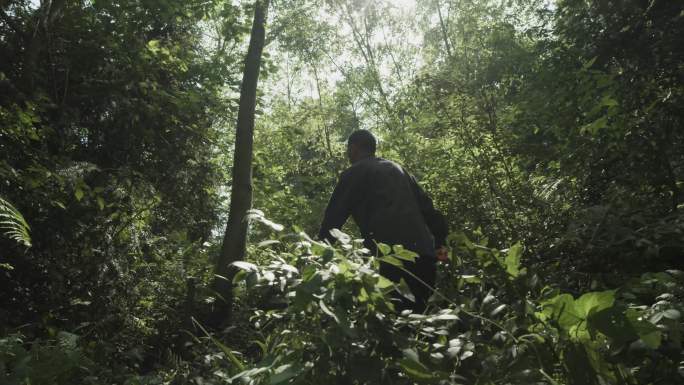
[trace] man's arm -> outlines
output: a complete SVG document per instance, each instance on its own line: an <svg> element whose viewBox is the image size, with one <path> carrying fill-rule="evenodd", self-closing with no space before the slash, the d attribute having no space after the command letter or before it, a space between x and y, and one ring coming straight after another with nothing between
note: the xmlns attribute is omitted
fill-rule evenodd
<svg viewBox="0 0 684 385"><path fill-rule="evenodd" d="M437 249L446 246L446 238L448 234L448 227L444 216L434 207L432 199L427 194L420 186L415 178L409 174L412 186L422 214L428 227L435 238L435 248Z"/></svg>
<svg viewBox="0 0 684 385"><path fill-rule="evenodd" d="M353 206L356 201L358 193L355 190L355 185L352 170L350 169L342 173L338 182L333 192L326 208L323 220L318 235L318 239L323 240L327 240L332 243L336 239L330 234L330 230L334 228L340 229L344 224L350 215Z"/></svg>

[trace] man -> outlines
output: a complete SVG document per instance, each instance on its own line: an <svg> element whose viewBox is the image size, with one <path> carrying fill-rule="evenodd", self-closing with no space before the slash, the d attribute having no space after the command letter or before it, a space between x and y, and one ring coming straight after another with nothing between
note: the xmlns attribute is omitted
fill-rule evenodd
<svg viewBox="0 0 684 385"><path fill-rule="evenodd" d="M341 228L351 214L364 237L364 245L375 254L377 251L376 242L391 245L401 245L419 255L415 263L404 263L404 267L430 286L434 286L436 271L436 257L443 259L446 255L445 241L448 231L445 219L434 207L432 201L417 183L416 179L396 163L375 156L376 139L368 130L357 130L350 135L347 144L347 156L353 166L343 172L327 206L318 237L333 242L330 229ZM412 307L414 312L422 313L431 294L431 290L412 277L396 267L386 263L381 263L380 273L392 281L399 282L402 277L406 281L415 297L415 302ZM402 308L410 307L404 298Z"/></svg>

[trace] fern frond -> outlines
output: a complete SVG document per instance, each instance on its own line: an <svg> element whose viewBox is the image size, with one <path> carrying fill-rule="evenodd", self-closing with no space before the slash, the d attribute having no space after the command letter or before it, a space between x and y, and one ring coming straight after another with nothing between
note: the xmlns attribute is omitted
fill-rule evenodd
<svg viewBox="0 0 684 385"><path fill-rule="evenodd" d="M30 228L28 224L22 215L14 206L0 196L0 230L2 230L6 236L27 247L31 247Z"/></svg>

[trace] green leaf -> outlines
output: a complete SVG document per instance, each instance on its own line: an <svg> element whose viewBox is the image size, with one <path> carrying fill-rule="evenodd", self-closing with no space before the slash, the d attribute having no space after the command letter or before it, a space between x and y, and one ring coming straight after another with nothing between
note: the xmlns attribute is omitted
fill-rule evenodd
<svg viewBox="0 0 684 385"><path fill-rule="evenodd" d="M575 308L578 315L585 320L590 314L612 307L615 300L615 290L607 290L609 291L597 292L591 292L583 294L582 296L575 301Z"/></svg>
<svg viewBox="0 0 684 385"><path fill-rule="evenodd" d="M595 331L598 331L609 337L614 342L620 344L635 340L639 337L630 322L625 315L624 312L615 307L610 308L595 312L589 317L588 322L590 327L589 332L593 335Z"/></svg>
<svg viewBox="0 0 684 385"><path fill-rule="evenodd" d="M506 271L513 277L517 277L520 272L520 265L522 253L523 249L521 243L517 243L509 249L506 255L504 262L506 267Z"/></svg>
<svg viewBox="0 0 684 385"><path fill-rule="evenodd" d="M160 41L158 40L151 40L147 43L147 47L151 52L156 53L158 50L159 52L160 45Z"/></svg>
<svg viewBox="0 0 684 385"><path fill-rule="evenodd" d="M607 95L602 98L601 103L602 106L611 107L618 106L618 102L615 99L610 96Z"/></svg>
<svg viewBox="0 0 684 385"><path fill-rule="evenodd" d="M357 294L357 300L362 303L365 302L367 302L369 298L368 294L364 287L361 287L359 294L358 296Z"/></svg>
<svg viewBox="0 0 684 385"><path fill-rule="evenodd" d="M447 314L440 314L434 317L431 317L430 320L439 321L444 321L459 320L459 318L457 315L453 314L445 313Z"/></svg>
<svg viewBox="0 0 684 385"><path fill-rule="evenodd" d="M580 128L580 134L584 134L588 133L592 135L597 135L600 130L604 128L608 127L608 116L603 116L590 123L585 125Z"/></svg>
<svg viewBox="0 0 684 385"><path fill-rule="evenodd" d="M339 325L340 321L337 316L337 315L333 313L334 312L330 310L324 302L325 301L321 300L319 301L319 305L322 311L326 314L333 318Z"/></svg>
<svg viewBox="0 0 684 385"><path fill-rule="evenodd" d="M597 56L594 57L583 64L583 69L586 70L590 68L595 62L597 60Z"/></svg>
<svg viewBox="0 0 684 385"><path fill-rule="evenodd" d="M232 283L235 284L243 280L247 276L248 272L249 271L243 270L239 270L234 276L232 280Z"/></svg>
<svg viewBox="0 0 684 385"><path fill-rule="evenodd" d="M504 310L507 306L506 304L501 304L490 313L490 317L494 317L496 316Z"/></svg>
<svg viewBox="0 0 684 385"><path fill-rule="evenodd" d="M326 247L321 256L322 263L326 263L333 259L335 255L335 251L333 248L329 247Z"/></svg>
<svg viewBox="0 0 684 385"><path fill-rule="evenodd" d="M0 198L0 230L4 230L6 236L27 247L31 247L30 227L20 212L11 204L2 198Z"/></svg>
<svg viewBox="0 0 684 385"><path fill-rule="evenodd" d="M648 333L644 333L640 335L641 340L649 347L653 349L656 349L661 345L662 341L662 334L659 330L655 330Z"/></svg>
<svg viewBox="0 0 684 385"><path fill-rule="evenodd" d="M674 320L679 320L681 317L681 315L679 311L675 309L670 309L663 312L663 316L666 318Z"/></svg>
<svg viewBox="0 0 684 385"><path fill-rule="evenodd" d="M291 265L287 264L282 264L279 266L281 270L287 271L287 272L295 274L299 274L299 270L295 267Z"/></svg>
<svg viewBox="0 0 684 385"><path fill-rule="evenodd" d="M411 291L410 288L404 279L402 278L399 283L395 285L396 288L399 293L399 294L413 302L415 302L415 297Z"/></svg>
<svg viewBox="0 0 684 385"><path fill-rule="evenodd" d="M405 358L417 363L420 363L419 357L417 352L415 349L410 348L402 350L402 354L403 354Z"/></svg>
<svg viewBox="0 0 684 385"><path fill-rule="evenodd" d="M249 272L254 272L258 271L258 267L255 264L243 261L236 261L231 264L232 265L242 270L251 271Z"/></svg>
<svg viewBox="0 0 684 385"><path fill-rule="evenodd" d="M400 245L396 245L392 247L394 251L393 256L399 259L411 262L414 262L415 260L418 256L416 253L406 249L402 246Z"/></svg>
<svg viewBox="0 0 684 385"><path fill-rule="evenodd" d="M646 320L641 312L636 309L627 309L625 314L633 329L642 341L650 348L655 349L660 346L662 338L662 334L656 325Z"/></svg>
<svg viewBox="0 0 684 385"><path fill-rule="evenodd" d="M281 231L284 229L283 225L276 223L266 218L264 213L260 210L256 209L251 209L247 211L246 219L259 222L267 226L273 230L277 232Z"/></svg>
<svg viewBox="0 0 684 385"><path fill-rule="evenodd" d="M342 244L349 244L351 241L351 237L345 233L344 233L338 229L330 229L330 234L335 238Z"/></svg>
<svg viewBox="0 0 684 385"><path fill-rule="evenodd" d="M414 381L421 383L431 383L446 377L444 373L436 371L430 369L420 362L417 352L412 349L405 349L403 352L405 358L404 358L399 361L399 365L406 375Z"/></svg>
<svg viewBox="0 0 684 385"><path fill-rule="evenodd" d="M269 385L276 385L287 381L297 376L301 373L304 368L300 365L286 364L278 367L274 369L274 373L269 379Z"/></svg>
<svg viewBox="0 0 684 385"><path fill-rule="evenodd" d="M573 296L569 294L561 294L542 303L542 312L537 314L538 317L543 320L555 320L564 330L568 331L573 326L582 321L582 317L576 312Z"/></svg>
<svg viewBox="0 0 684 385"><path fill-rule="evenodd" d="M378 243L377 246L379 251L381 255L387 255L391 254L391 248L389 245L382 243Z"/></svg>
<svg viewBox="0 0 684 385"><path fill-rule="evenodd" d="M84 195L84 193L82 189L78 186L75 189L74 193L76 200L80 202L82 199Z"/></svg>
<svg viewBox="0 0 684 385"><path fill-rule="evenodd" d="M395 266L402 267L403 267L403 263L398 259L392 256L384 256L379 258L378 259L378 260Z"/></svg>
<svg viewBox="0 0 684 385"><path fill-rule="evenodd" d="M99 197L98 195L96 199L100 210L103 210L105 207L105 203L104 199L100 196Z"/></svg>
<svg viewBox="0 0 684 385"><path fill-rule="evenodd" d="M245 366L235 355L230 349L211 335L207 331L194 317L191 317L193 323L199 327L204 333L224 354L229 360L238 370L243 371L245 370Z"/></svg>
<svg viewBox="0 0 684 385"><path fill-rule="evenodd" d="M393 287L394 283L390 280L382 276L378 276L378 281L376 285L378 289L382 290L385 289Z"/></svg>
<svg viewBox="0 0 684 385"><path fill-rule="evenodd" d="M277 240L264 240L266 241L259 242L257 245L257 247L261 248L266 247L277 244L280 244L281 242Z"/></svg>

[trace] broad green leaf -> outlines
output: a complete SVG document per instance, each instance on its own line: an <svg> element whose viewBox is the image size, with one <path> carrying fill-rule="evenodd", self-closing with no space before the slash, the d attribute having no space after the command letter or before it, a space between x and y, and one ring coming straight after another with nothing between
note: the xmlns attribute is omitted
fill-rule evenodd
<svg viewBox="0 0 684 385"><path fill-rule="evenodd" d="M379 243L377 244L378 250L381 255L387 255L391 254L391 247L388 245L383 243Z"/></svg>
<svg viewBox="0 0 684 385"><path fill-rule="evenodd" d="M681 315L679 311L675 309L668 309L663 312L663 316L666 318L674 320L679 320L681 317Z"/></svg>
<svg viewBox="0 0 684 385"><path fill-rule="evenodd" d="M258 271L258 267L255 264L243 261L236 261L231 264L232 265L242 270L244 270L252 272Z"/></svg>
<svg viewBox="0 0 684 385"><path fill-rule="evenodd" d="M601 103L602 106L611 107L618 106L618 102L612 97L607 95L602 98Z"/></svg>
<svg viewBox="0 0 684 385"><path fill-rule="evenodd" d="M161 41L154 39L156 40L151 40L147 43L148 49L152 50L156 50L159 48L160 42Z"/></svg>
<svg viewBox="0 0 684 385"><path fill-rule="evenodd" d="M416 350L412 348L409 348L402 350L402 353L405 358L415 362L420 363L420 360L418 354Z"/></svg>
<svg viewBox="0 0 684 385"><path fill-rule="evenodd" d="M299 272L297 268L291 265L287 264L283 264L279 266L282 270L295 274L299 274Z"/></svg>
<svg viewBox="0 0 684 385"><path fill-rule="evenodd" d="M459 320L459 318L457 315L453 314L440 314L438 315L429 319L429 320L440 321L444 321Z"/></svg>
<svg viewBox="0 0 684 385"><path fill-rule="evenodd" d="M376 285L380 290L392 287L394 284L392 281L382 276L378 276L378 281Z"/></svg>
<svg viewBox="0 0 684 385"><path fill-rule="evenodd" d="M287 381L297 376L301 373L303 368L301 365L286 364L278 367L274 369L274 373L269 379L269 385L276 385Z"/></svg>
<svg viewBox="0 0 684 385"><path fill-rule="evenodd" d="M84 194L83 190L79 187L78 186L75 188L74 195L76 199L76 200L80 202L82 199L84 195Z"/></svg>
<svg viewBox="0 0 684 385"><path fill-rule="evenodd" d="M522 253L523 249L521 243L517 243L509 249L506 255L504 262L506 267L506 271L513 277L517 277L520 272L520 265Z"/></svg>
<svg viewBox="0 0 684 385"><path fill-rule="evenodd" d="M243 280L244 280L248 273L248 271L246 270L239 270L234 276L232 280L232 283L235 284Z"/></svg>
<svg viewBox="0 0 684 385"><path fill-rule="evenodd" d="M653 349L657 349L661 344L662 340L662 333L658 330L654 331L653 331L646 333L640 334L640 337L643 342L649 347Z"/></svg>
<svg viewBox="0 0 684 385"><path fill-rule="evenodd" d="M351 242L351 238L348 234L344 233L338 229L330 229L330 234L335 238L342 244L348 244Z"/></svg>
<svg viewBox="0 0 684 385"><path fill-rule="evenodd" d="M413 302L415 302L415 297L411 291L410 287L408 285L404 279L402 278L399 283L395 285L396 288L399 293L399 294Z"/></svg>
<svg viewBox="0 0 684 385"><path fill-rule="evenodd" d="M383 257L379 257L378 260L383 262L388 263L395 266L402 267L403 267L403 263L398 259L392 256L381 256Z"/></svg>
<svg viewBox="0 0 684 385"><path fill-rule="evenodd" d="M433 372L425 366L419 362L406 358L399 361L399 365L407 376L413 380L417 382L431 382L437 379Z"/></svg>
<svg viewBox="0 0 684 385"><path fill-rule="evenodd" d="M490 312L490 317L495 317L504 310L507 306L506 304L502 304L500 305Z"/></svg>
<svg viewBox="0 0 684 385"><path fill-rule="evenodd" d="M411 262L414 262L415 260L418 256L416 253L406 249L402 246L400 245L396 245L392 247L394 252L392 255L397 258L403 260Z"/></svg>
<svg viewBox="0 0 684 385"><path fill-rule="evenodd" d="M646 320L643 316L641 312L636 309L627 309L625 314L633 329L642 341L650 348L655 349L660 346L662 338L662 334L656 325Z"/></svg>
<svg viewBox="0 0 684 385"><path fill-rule="evenodd" d="M573 297L569 294L562 294L542 303L542 312L536 314L543 320L555 320L564 330L568 331L573 326L582 321L582 317L576 311Z"/></svg>
<svg viewBox="0 0 684 385"><path fill-rule="evenodd" d="M362 303L365 302L367 302L369 298L367 291L366 292L365 288L361 287L359 294L357 297L357 300Z"/></svg>
<svg viewBox="0 0 684 385"><path fill-rule="evenodd" d="M612 307L615 300L615 290L607 290L609 291L597 292L592 292L586 293L579 297L575 302L575 308L578 314L581 318L585 319L592 313Z"/></svg>
<svg viewBox="0 0 684 385"><path fill-rule="evenodd" d="M256 209L249 209L246 216L247 219L259 222L267 226L273 230L277 232L281 231L285 228L283 225L276 223L266 218L264 213L260 210Z"/></svg>
<svg viewBox="0 0 684 385"><path fill-rule="evenodd" d="M595 312L588 318L589 330L590 334L594 334L594 331L598 331L607 336L616 343L621 344L637 339L639 337L630 322L625 315L623 311L615 307L611 307L600 311Z"/></svg>
<svg viewBox="0 0 684 385"><path fill-rule="evenodd" d="M261 248L266 247L277 244L280 244L281 242L277 240L264 240L266 241L259 242L257 245L257 247Z"/></svg>

